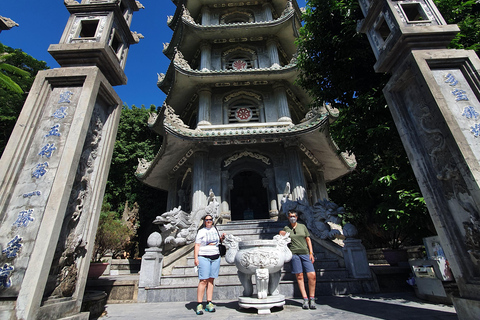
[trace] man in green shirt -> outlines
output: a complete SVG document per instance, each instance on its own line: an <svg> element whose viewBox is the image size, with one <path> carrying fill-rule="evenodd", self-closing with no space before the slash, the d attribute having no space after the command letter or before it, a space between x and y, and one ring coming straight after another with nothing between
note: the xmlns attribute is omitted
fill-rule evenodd
<svg viewBox="0 0 480 320"><path fill-rule="evenodd" d="M304 309L316 309L315 298L316 273L313 264L315 260L313 253L313 248L309 232L306 226L297 222L298 216L295 211L291 210L288 214L288 217L290 224L284 227L284 229L279 233L284 236L287 232L290 233L291 242L289 247L292 253L291 265L293 274L295 274L299 287L299 288L304 300L302 307ZM304 280L303 271L306 271L308 282L309 295L307 296Z"/></svg>

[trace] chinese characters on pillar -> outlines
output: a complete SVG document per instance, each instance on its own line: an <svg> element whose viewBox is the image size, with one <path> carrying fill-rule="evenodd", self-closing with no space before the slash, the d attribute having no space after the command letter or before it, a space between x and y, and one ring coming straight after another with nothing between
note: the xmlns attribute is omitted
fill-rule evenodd
<svg viewBox="0 0 480 320"><path fill-rule="evenodd" d="M31 172L32 186L39 185L35 183L41 179L45 179L49 169L49 162L44 160L54 160L58 162L60 155L55 154L60 143L61 145L61 124L68 115L68 107L74 94L72 91L67 90L60 93L57 102L57 106L53 105L53 111L49 117L55 122L53 126L51 124L46 131L40 133L43 141L44 141L39 150L34 153L38 159ZM42 190L32 190L21 194L21 198L25 201L21 210L17 214L16 219L11 226L11 230L17 233L6 245L3 245L2 254L7 259L12 261L4 263L0 268L0 289L4 288L8 288L12 286L11 276L15 269L14 261L22 252L24 237L22 233L28 234L30 225L35 221L35 212L32 206L29 202L32 199L39 197L43 194Z"/></svg>
<svg viewBox="0 0 480 320"><path fill-rule="evenodd" d="M454 96L456 102L465 106L463 110L462 116L475 121L478 120L480 115L476 109L469 103L469 98L466 91L455 87L460 83L451 73L445 74L445 83L449 84L452 88L451 94ZM470 126L470 132L477 138L480 134L480 124L476 122Z"/></svg>

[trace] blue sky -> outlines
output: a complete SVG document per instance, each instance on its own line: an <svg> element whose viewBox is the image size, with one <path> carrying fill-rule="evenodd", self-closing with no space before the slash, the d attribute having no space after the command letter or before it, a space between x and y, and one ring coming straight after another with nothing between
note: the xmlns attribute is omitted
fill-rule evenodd
<svg viewBox="0 0 480 320"><path fill-rule="evenodd" d="M166 95L156 86L157 78L157 73L165 73L169 65L169 61L162 52L164 43L171 42L172 31L167 25L167 15L174 15L175 5L169 0L139 0L146 8L134 13L131 30L143 34L145 38L138 43L130 47L125 71L128 78L127 85L114 87L116 91L127 106L135 105L139 108L142 104L148 107L152 104L157 105L162 105ZM64 6L63 0L43 0L39 1L25 0L1 0L0 11L0 16L7 17L15 21L19 26L0 33L0 42L13 48L19 48L38 60L46 61L49 67L54 68L60 67L47 51L50 44L55 44L59 42L69 16L68 10ZM305 7L305 0L298 0L299 7Z"/></svg>

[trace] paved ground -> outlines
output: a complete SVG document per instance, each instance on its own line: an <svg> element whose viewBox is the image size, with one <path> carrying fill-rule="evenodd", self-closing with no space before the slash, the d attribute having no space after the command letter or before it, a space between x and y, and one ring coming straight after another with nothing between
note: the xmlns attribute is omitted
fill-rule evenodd
<svg viewBox="0 0 480 320"><path fill-rule="evenodd" d="M430 303L416 298L413 293L384 293L380 294L339 296L329 296L317 298L318 310L302 310L300 299L287 299L284 308L273 308L271 315L258 315L255 309L240 309L236 301L216 301L217 312L197 316L194 311L196 302L179 302L116 304L107 304L107 314L98 319L100 320L139 319L143 320L160 319L227 319L231 320L246 319L305 319L323 319L358 320L376 319L397 320L403 319L407 320L428 320L432 319L439 320L458 320L455 310L452 306Z"/></svg>

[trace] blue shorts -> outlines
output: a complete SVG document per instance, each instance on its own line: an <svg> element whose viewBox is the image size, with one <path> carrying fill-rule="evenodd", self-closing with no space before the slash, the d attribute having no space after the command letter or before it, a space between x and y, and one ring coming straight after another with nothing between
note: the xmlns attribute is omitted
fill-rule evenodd
<svg viewBox="0 0 480 320"><path fill-rule="evenodd" d="M291 264L292 270L290 271L294 274L296 274L303 273L304 270L306 273L312 272L316 272L315 271L313 264L310 259L310 257L308 254L304 255L298 255L294 254L292 255Z"/></svg>
<svg viewBox="0 0 480 320"><path fill-rule="evenodd" d="M199 263L198 267L198 271L199 279L203 280L211 278L217 278L219 273L221 259L219 256L217 259L213 260L207 257L203 256L198 256Z"/></svg>

